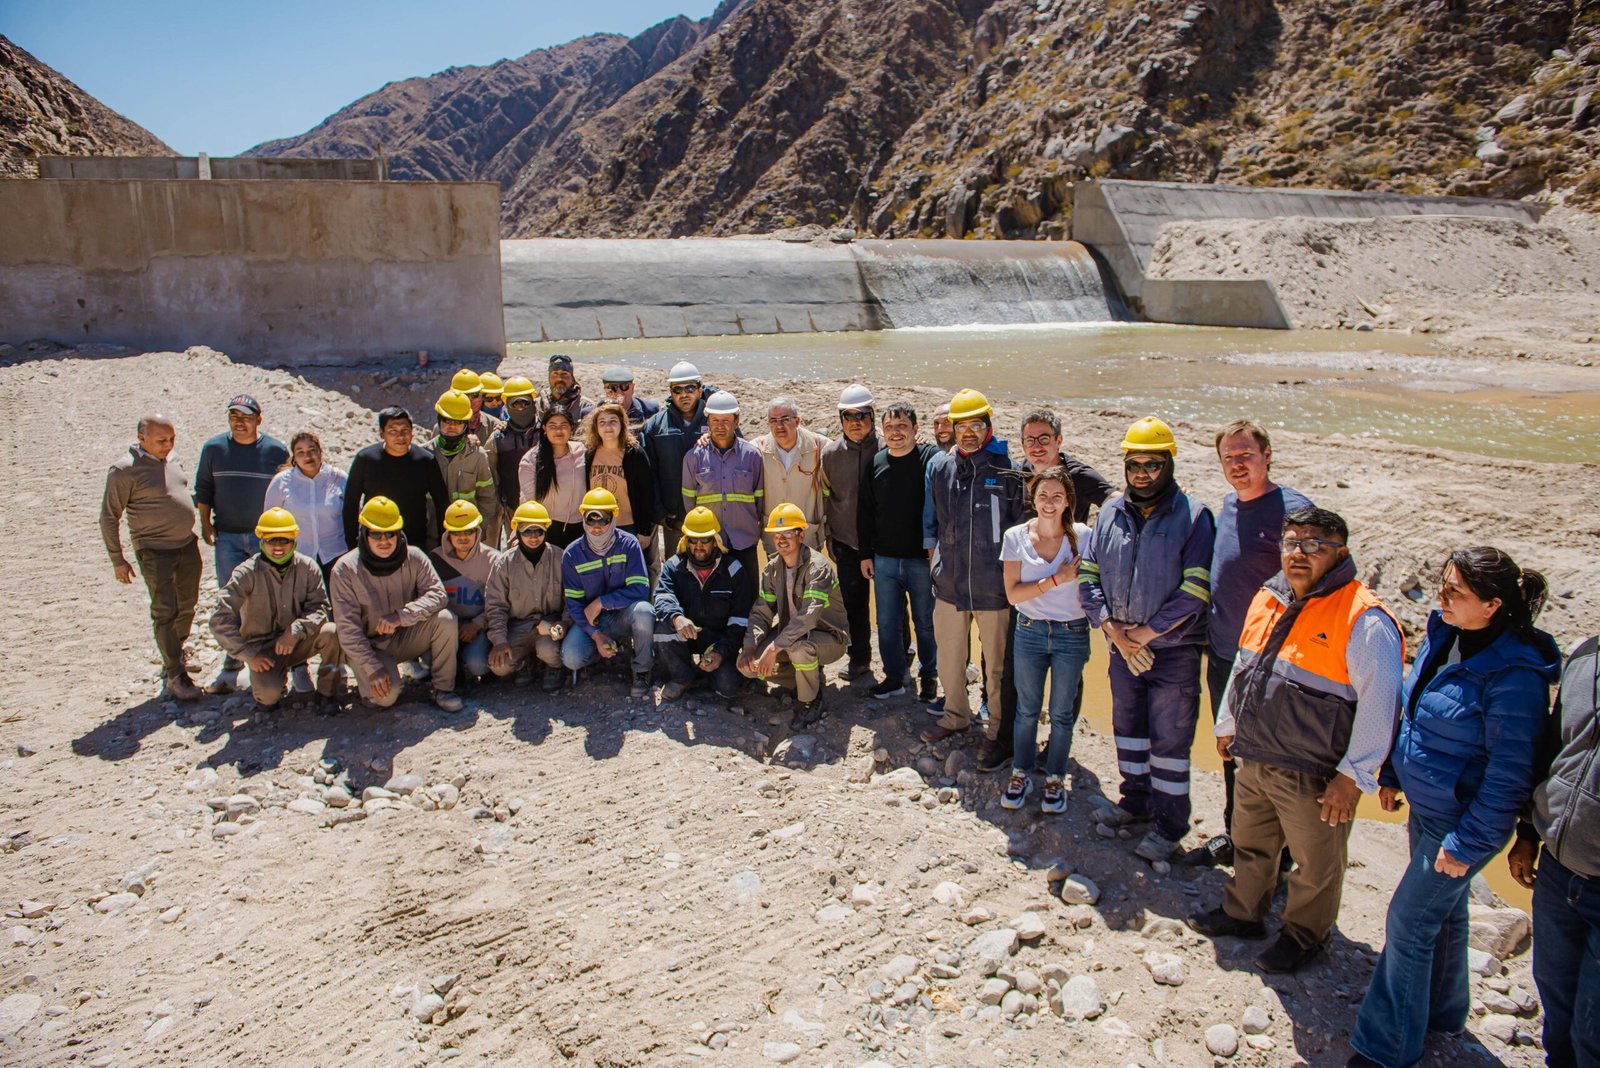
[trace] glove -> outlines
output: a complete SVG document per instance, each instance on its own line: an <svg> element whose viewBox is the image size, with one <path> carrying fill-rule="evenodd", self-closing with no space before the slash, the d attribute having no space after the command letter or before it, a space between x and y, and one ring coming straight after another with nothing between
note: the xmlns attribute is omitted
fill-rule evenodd
<svg viewBox="0 0 1600 1068"><path fill-rule="evenodd" d="M1155 656L1147 647L1142 647L1130 657L1126 658L1127 666L1131 674L1138 676L1153 667Z"/></svg>

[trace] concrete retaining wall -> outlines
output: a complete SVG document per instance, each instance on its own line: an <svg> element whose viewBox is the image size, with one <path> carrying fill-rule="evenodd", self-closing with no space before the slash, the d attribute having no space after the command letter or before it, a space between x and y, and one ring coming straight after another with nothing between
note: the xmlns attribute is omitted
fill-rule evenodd
<svg viewBox="0 0 1600 1068"><path fill-rule="evenodd" d="M504 353L499 246L499 190L493 183L423 183L292 181L0 180L0 335L9 340L48 338L67 344L97 341L168 350L202 343L243 358L297 361L383 357L423 348L444 356Z"/></svg>
<svg viewBox="0 0 1600 1068"><path fill-rule="evenodd" d="M1156 322L1193 325L1287 329L1293 325L1278 296L1274 282L1264 279L1146 279L1143 284L1142 301L1146 318Z"/></svg>
<svg viewBox="0 0 1600 1068"><path fill-rule="evenodd" d="M366 181L384 180L387 176L385 162L379 159L287 158L206 157L208 176L213 179L331 180ZM38 159L40 179L145 179L196 179L200 177L200 159L196 157L77 157L45 156Z"/></svg>

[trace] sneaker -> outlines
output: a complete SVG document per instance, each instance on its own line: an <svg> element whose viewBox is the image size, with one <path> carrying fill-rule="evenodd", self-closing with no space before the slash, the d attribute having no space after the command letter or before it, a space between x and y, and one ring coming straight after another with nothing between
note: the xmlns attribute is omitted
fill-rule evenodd
<svg viewBox="0 0 1600 1068"><path fill-rule="evenodd" d="M1227 834L1221 834L1209 839L1200 846L1188 852L1183 859L1185 864L1198 867L1227 866L1233 864L1234 848L1231 839Z"/></svg>
<svg viewBox="0 0 1600 1068"><path fill-rule="evenodd" d="M936 719L941 718L945 714L946 702L944 697L940 696L928 704L925 710L927 714Z"/></svg>
<svg viewBox="0 0 1600 1068"><path fill-rule="evenodd" d="M1021 808L1032 791L1033 787L1031 776L1026 772L1018 770L1013 770L1001 798L1001 806L1007 810L1016 810Z"/></svg>
<svg viewBox="0 0 1600 1068"><path fill-rule="evenodd" d="M870 694L874 699L883 700L902 695L906 693L906 688L902 682L887 679L874 685L870 690Z"/></svg>
<svg viewBox="0 0 1600 1068"><path fill-rule="evenodd" d="M630 697L638 698L648 696L651 691L651 680L648 672L633 672L630 689Z"/></svg>
<svg viewBox="0 0 1600 1068"><path fill-rule="evenodd" d="M1166 838L1156 831L1150 831L1134 849L1135 855L1152 863L1160 861L1169 861L1178 850L1178 844Z"/></svg>
<svg viewBox="0 0 1600 1068"><path fill-rule="evenodd" d="M932 704L938 699L938 689L936 677L930 676L925 676L920 679L918 686L918 700L925 704Z"/></svg>
<svg viewBox="0 0 1600 1068"><path fill-rule="evenodd" d="M986 739L979 748L977 759L978 769L983 772L989 772L997 770L1008 765L1012 762L1014 754L1011 746L1006 745L998 740L990 740Z"/></svg>
<svg viewBox="0 0 1600 1068"><path fill-rule="evenodd" d="M181 702L190 702L198 700L203 695L200 689L187 673L181 673L168 677L163 683L163 693L167 696Z"/></svg>
<svg viewBox="0 0 1600 1068"><path fill-rule="evenodd" d="M1320 944L1309 947L1301 946L1288 932L1280 932L1278 939L1257 957L1255 964L1260 970L1269 974L1292 974L1308 964L1323 952L1324 946Z"/></svg>
<svg viewBox="0 0 1600 1068"><path fill-rule="evenodd" d="M660 695L662 702L671 702L679 700L687 693L689 688L687 684L669 680L663 687Z"/></svg>
<svg viewBox="0 0 1600 1068"><path fill-rule="evenodd" d="M870 674L871 669L869 661L851 661L840 671L839 678L846 681L852 681L860 677Z"/></svg>
<svg viewBox="0 0 1600 1068"><path fill-rule="evenodd" d="M1192 914L1186 920L1188 927L1207 937L1233 937L1251 940L1261 940L1267 935L1263 921L1242 920L1231 916L1221 906Z"/></svg>
<svg viewBox="0 0 1600 1068"><path fill-rule="evenodd" d="M435 691L433 695L433 702L435 706L444 711L450 713L460 712L464 707L464 703L460 696L450 691Z"/></svg>
<svg viewBox="0 0 1600 1068"><path fill-rule="evenodd" d="M212 679L208 681L202 689L204 693L211 695L224 695L233 693L237 688L239 672L222 666Z"/></svg>
<svg viewBox="0 0 1600 1068"><path fill-rule="evenodd" d="M306 694L313 690L312 680L307 665L301 664L294 667L291 672L292 688L295 694Z"/></svg>
<svg viewBox="0 0 1600 1068"><path fill-rule="evenodd" d="M1066 793L1064 784L1061 778L1053 776L1048 776L1045 781L1041 806L1042 813L1055 814L1064 812L1066 805Z"/></svg>

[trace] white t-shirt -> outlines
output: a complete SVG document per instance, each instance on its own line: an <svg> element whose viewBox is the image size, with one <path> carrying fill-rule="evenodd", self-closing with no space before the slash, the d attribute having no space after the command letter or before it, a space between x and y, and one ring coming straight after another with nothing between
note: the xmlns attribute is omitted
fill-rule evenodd
<svg viewBox="0 0 1600 1068"><path fill-rule="evenodd" d="M1012 527L1004 533L1000 560L1020 562L1020 578L1025 584L1051 576L1061 567L1075 558L1069 540L1064 537L1054 560L1046 560L1037 553L1029 535L1029 524L1025 522ZM1020 613L1037 620L1072 621L1086 617L1079 600L1078 583L1066 582L1016 606ZM1080 550L1092 532L1086 525L1074 523L1073 528Z"/></svg>

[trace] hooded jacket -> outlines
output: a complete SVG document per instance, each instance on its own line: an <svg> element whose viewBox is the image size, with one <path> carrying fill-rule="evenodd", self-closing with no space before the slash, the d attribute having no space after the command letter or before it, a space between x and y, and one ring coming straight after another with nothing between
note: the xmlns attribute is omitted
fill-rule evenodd
<svg viewBox="0 0 1600 1068"><path fill-rule="evenodd" d="M507 644L510 624L520 621L560 623L568 610L561 581L562 553L553 546L547 545L536 567L530 563L517 546L500 554L491 565L484 587L484 626L491 645Z"/></svg>
<svg viewBox="0 0 1600 1068"><path fill-rule="evenodd" d="M447 609L447 592L424 551L408 544L406 559L395 572L379 577L361 565L359 549L352 549L336 562L330 574L331 613L343 655L365 681L385 670L378 652L388 646L391 636L376 634L377 620L391 613L398 613L401 627L413 626Z"/></svg>
<svg viewBox="0 0 1600 1068"><path fill-rule="evenodd" d="M1452 827L1441 845L1455 859L1470 866L1500 851L1513 832L1517 817L1533 790L1538 747L1549 707L1549 687L1557 680L1562 656L1553 638L1540 630L1529 641L1508 630L1476 654L1457 663L1441 663L1425 685L1418 684L1434 657L1444 655L1444 647L1458 636L1437 610L1429 615L1425 637L1402 693L1402 715L1394 747L1379 782L1399 787L1418 816Z"/></svg>
<svg viewBox="0 0 1600 1068"><path fill-rule="evenodd" d="M781 556L776 554L767 561L760 576L759 593L750 612L750 624L744 639L745 648L761 649L768 640L782 651L821 628L847 646L849 639L848 616L840 591L835 567L821 553L802 545L796 568L796 595L800 608L798 613L790 614L787 592L787 569Z"/></svg>
<svg viewBox="0 0 1600 1068"><path fill-rule="evenodd" d="M282 573L258 552L239 565L221 592L219 603L209 619L211 631L225 652L241 659L269 653L279 637L288 629L299 639L315 636L327 619L328 599L319 566L309 557L297 551Z"/></svg>
<svg viewBox="0 0 1600 1068"><path fill-rule="evenodd" d="M1211 510L1174 487L1146 517L1123 495L1103 504L1079 569L1079 598L1091 626L1099 629L1109 619L1128 624L1147 625L1160 635L1149 644L1153 648L1205 643L1210 587L1210 568L1215 530Z"/></svg>
<svg viewBox="0 0 1600 1068"><path fill-rule="evenodd" d="M968 457L958 447L933 458L928 464L923 517L924 547L938 549L931 568L936 597L963 611L1009 610L1001 558L1004 532L1021 521L1024 493L1023 478L1011 461L1005 442L992 436L982 448Z"/></svg>
<svg viewBox="0 0 1600 1068"><path fill-rule="evenodd" d="M854 442L844 435L828 443L822 452L822 492L826 500L826 537L854 549L860 549L857 515L863 484L869 477L873 458L886 445L875 430L859 442Z"/></svg>
<svg viewBox="0 0 1600 1068"><path fill-rule="evenodd" d="M1547 718L1531 803L1531 823L1519 826L1519 837L1527 834L1543 840L1545 850L1567 869L1588 879L1600 878L1600 651L1600 640L1592 636L1572 651L1564 668L1554 714Z"/></svg>
<svg viewBox="0 0 1600 1068"><path fill-rule="evenodd" d="M671 627L677 616L684 616L701 629L710 644L726 658L736 657L742 645L756 595L756 574L729 553L722 553L716 567L703 583L695 572L689 553L673 555L662 568L654 601L655 618L659 629Z"/></svg>

